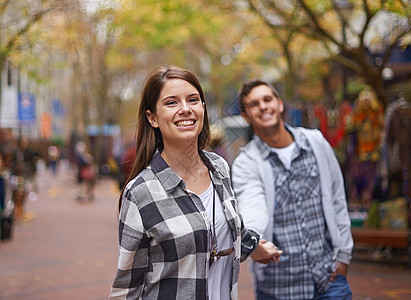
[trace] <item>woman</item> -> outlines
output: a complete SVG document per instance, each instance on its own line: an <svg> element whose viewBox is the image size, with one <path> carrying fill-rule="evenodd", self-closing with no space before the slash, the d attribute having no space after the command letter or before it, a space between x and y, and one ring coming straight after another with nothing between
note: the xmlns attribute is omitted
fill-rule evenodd
<svg viewBox="0 0 411 300"><path fill-rule="evenodd" d="M118 268L109 299L236 299L240 259L244 259L253 252L252 257L256 260L263 262L276 261L281 253L270 243L258 242L258 235L244 228L241 218L237 212L236 201L232 191L227 163L217 155L203 150L209 141L209 126L204 94L196 77L189 71L175 67L162 67L150 74L145 84L139 109L136 157L132 172L120 199L119 250Z"/></svg>

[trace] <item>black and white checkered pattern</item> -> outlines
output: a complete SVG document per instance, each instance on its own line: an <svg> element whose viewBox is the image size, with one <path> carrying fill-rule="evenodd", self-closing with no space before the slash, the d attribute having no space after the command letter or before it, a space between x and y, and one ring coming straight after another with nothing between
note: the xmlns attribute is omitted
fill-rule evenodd
<svg viewBox="0 0 411 300"><path fill-rule="evenodd" d="M204 207L199 197L186 189L184 181L176 175L157 152L154 156L149 166L128 184L124 192L119 225L119 253L118 270L111 290L110 299L207 299L207 280L209 253L209 224ZM251 245L250 235L254 234L243 227L242 219L237 212L237 205L231 185L228 164L218 155L203 151L201 155L204 162L211 172L212 181L221 200L223 209L232 235L235 252L232 281L231 297L236 300L239 268L241 253L241 236L244 243Z"/></svg>

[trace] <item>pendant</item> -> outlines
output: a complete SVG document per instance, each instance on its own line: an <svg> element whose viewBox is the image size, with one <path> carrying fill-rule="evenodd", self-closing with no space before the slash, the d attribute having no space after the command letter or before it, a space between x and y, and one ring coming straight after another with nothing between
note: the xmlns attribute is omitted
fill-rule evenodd
<svg viewBox="0 0 411 300"><path fill-rule="evenodd" d="M212 264L217 261L218 257L215 255L217 254L216 250L212 250L210 256L209 266L210 268Z"/></svg>

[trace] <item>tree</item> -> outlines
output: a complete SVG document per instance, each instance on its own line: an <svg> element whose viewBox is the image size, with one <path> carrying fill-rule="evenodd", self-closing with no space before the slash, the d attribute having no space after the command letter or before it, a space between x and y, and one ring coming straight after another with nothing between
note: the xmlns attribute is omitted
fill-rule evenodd
<svg viewBox="0 0 411 300"><path fill-rule="evenodd" d="M217 6L210 5L200 0L193 1L179 0L165 0L161 1L140 1L137 7L133 1L123 1L123 9L116 11L113 20L117 27L122 29L118 37L118 43L110 55L111 61L124 63L129 66L134 66L140 69L152 69L153 65L169 63L181 66L194 71L202 81L206 92L218 107L221 115L223 111L225 94L225 87L230 78L230 71L221 64L221 57L233 50L235 44L239 43L246 30L247 23L238 14L230 19L226 18L228 13ZM136 63L140 57L144 60Z"/></svg>
<svg viewBox="0 0 411 300"><path fill-rule="evenodd" d="M12 1L8 0L2 0L0 3L0 83L1 81L1 72L7 59L18 67L22 67L22 56L29 54L36 42L36 34L34 29L39 22L49 13L56 10L62 9L65 5L64 1L60 0L54 1L41 0L31 1L16 0ZM1 84L0 86L0 108L1 104Z"/></svg>
<svg viewBox="0 0 411 300"><path fill-rule="evenodd" d="M156 65L167 63L175 64L192 70L205 79L209 72L204 62L211 48L216 47L217 41L222 41L231 48L235 29L231 33L232 38L223 37L220 33L221 28L228 24L223 14L218 12L215 7L203 7L201 1L170 0L156 1L145 0L136 5L135 1L106 1L95 11L85 11L81 9L69 9L59 14L52 15L44 24L44 29L48 34L46 44L53 45L55 52L64 52L72 70L71 99L71 128L77 127L81 136L87 125L101 125L109 123L128 125L134 122L137 104L136 99L143 81L149 71ZM221 90L214 87L210 91L216 95ZM134 100L133 110L128 103L130 99ZM127 122L125 114L133 114ZM101 157L101 153L96 153L96 161ZM96 143L101 145L101 135ZM103 147L96 146L97 152Z"/></svg>
<svg viewBox="0 0 411 300"><path fill-rule="evenodd" d="M405 37L410 35L411 13L411 8L408 1L398 0L387 1L389 0L374 1L370 0L356 1L352 5L352 13L350 18L344 15L341 4L347 1L327 0L302 0L284 1L248 0L250 8L260 16L274 33L288 30L304 36L308 39L318 41L331 57L365 80L365 83L373 88L385 108L387 104L387 98L385 94L383 78L382 74L389 61L393 49L399 45L407 45ZM383 14L395 20L390 29L385 31L383 39L373 43L379 43L382 47L381 59L376 62L372 61L367 53L370 43L369 39L373 22Z"/></svg>

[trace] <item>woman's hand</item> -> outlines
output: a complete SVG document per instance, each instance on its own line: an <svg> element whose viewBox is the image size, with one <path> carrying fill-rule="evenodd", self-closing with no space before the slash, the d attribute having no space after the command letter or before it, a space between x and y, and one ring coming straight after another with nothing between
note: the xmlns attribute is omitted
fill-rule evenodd
<svg viewBox="0 0 411 300"><path fill-rule="evenodd" d="M250 255L254 261L259 262L257 263L267 264L270 262L279 262L280 258L280 256L283 252L284 251L278 249L272 242L267 242L264 240L260 240L260 241L255 250Z"/></svg>

